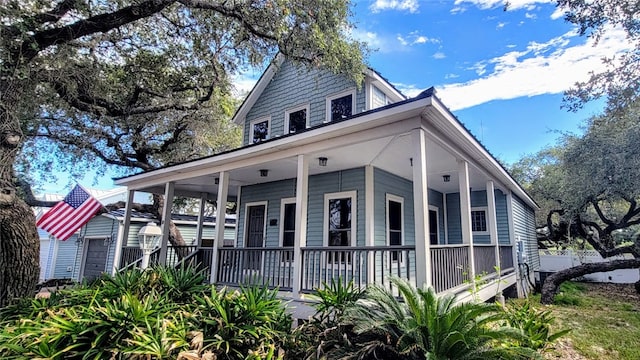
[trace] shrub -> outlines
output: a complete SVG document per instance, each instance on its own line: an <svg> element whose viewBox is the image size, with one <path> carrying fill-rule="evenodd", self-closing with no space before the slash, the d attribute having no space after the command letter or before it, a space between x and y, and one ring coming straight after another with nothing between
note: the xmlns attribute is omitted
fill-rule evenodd
<svg viewBox="0 0 640 360"><path fill-rule="evenodd" d="M505 306L506 324L514 328L519 329L524 333L525 337L516 342L518 345L530 348L539 351L544 351L557 339L567 334L571 330L567 329L552 333L551 328L556 319L551 316L551 310L541 311L532 306L530 302L511 302Z"/></svg>

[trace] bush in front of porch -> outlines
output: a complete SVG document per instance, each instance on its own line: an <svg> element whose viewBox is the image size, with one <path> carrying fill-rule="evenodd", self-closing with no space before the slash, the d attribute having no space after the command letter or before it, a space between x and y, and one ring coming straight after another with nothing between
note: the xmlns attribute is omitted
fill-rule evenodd
<svg viewBox="0 0 640 360"><path fill-rule="evenodd" d="M106 276L88 284L82 284L52 293L49 298L23 299L0 310L0 358L7 359L110 359L203 359L207 357L220 359L248 359L276 358L290 332L292 321L281 301L276 298L277 292L260 286L242 288L234 291L204 285L204 274L192 268L155 268L147 271L131 270L112 277Z"/></svg>

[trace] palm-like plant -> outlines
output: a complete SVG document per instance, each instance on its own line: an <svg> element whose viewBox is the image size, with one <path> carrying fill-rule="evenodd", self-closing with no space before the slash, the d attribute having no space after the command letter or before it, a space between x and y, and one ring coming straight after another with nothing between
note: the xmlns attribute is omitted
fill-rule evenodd
<svg viewBox="0 0 640 360"><path fill-rule="evenodd" d="M345 321L353 325L353 331L367 341L359 346L356 356L360 358L372 357L373 352L397 353L399 357L410 359L417 358L438 360L443 359L526 359L540 357L533 350L524 348L503 346L503 340L521 337L521 333L512 328L499 326L498 321L504 317L497 305L480 303L455 304L455 296L447 295L438 297L432 288L418 289L403 280L393 277L392 282L398 291L399 299L383 287L373 286L368 289L367 296L345 312Z"/></svg>

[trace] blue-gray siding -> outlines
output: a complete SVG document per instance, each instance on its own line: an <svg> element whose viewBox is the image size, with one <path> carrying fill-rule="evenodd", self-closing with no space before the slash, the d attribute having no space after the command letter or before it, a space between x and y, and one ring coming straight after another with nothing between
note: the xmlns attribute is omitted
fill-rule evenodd
<svg viewBox="0 0 640 360"><path fill-rule="evenodd" d="M462 243L462 238L460 210L460 195L457 193L448 193L445 195L447 207L447 216L448 244L458 244ZM509 234L509 228L507 210L506 196L499 190L495 190L496 210L496 215L498 231L498 239L500 243L510 243ZM471 191L471 207L487 207L486 191ZM490 235L474 235L474 243L483 244L490 243Z"/></svg>
<svg viewBox="0 0 640 360"><path fill-rule="evenodd" d="M249 143L249 124L253 120L267 116L271 116L270 137L281 136L284 132L284 119L285 111L298 106L310 104L309 125L313 126L323 123L326 118L326 97L353 88L357 88L355 83L343 76L333 74L329 72L320 70L309 70L297 67L289 61L285 61L281 66L247 115L244 126L244 145ZM365 110L365 90L362 86L356 93L356 106L353 110L354 114Z"/></svg>
<svg viewBox="0 0 640 360"><path fill-rule="evenodd" d="M527 262L531 270L538 270L540 265L535 228L535 213L533 209L526 204L521 199L514 195L513 197L512 205L514 232L515 238L524 241L526 249L527 258L528 258Z"/></svg>

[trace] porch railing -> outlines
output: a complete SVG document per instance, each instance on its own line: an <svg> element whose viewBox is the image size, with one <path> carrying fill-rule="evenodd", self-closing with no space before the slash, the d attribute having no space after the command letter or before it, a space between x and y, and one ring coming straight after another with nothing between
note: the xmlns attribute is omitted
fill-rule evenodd
<svg viewBox="0 0 640 360"><path fill-rule="evenodd" d="M271 288L278 288L281 290L290 291L293 287L294 276L293 267L293 247L275 247L271 248L227 248L219 249L218 265L216 283L224 285L255 284L265 285Z"/></svg>
<svg viewBox="0 0 640 360"><path fill-rule="evenodd" d="M120 265L120 269L135 267L139 266L142 258L142 250L137 246L126 246L122 248ZM195 245L189 245L185 246L169 246L167 249L167 256L166 265L171 266L177 265L181 259L188 256L196 251L198 247ZM158 248L151 253L149 264L154 265L158 264L159 261L160 249Z"/></svg>
<svg viewBox="0 0 640 360"><path fill-rule="evenodd" d="M474 244L474 267L476 276L481 276L488 275L492 274L496 272L496 248L495 244Z"/></svg>
<svg viewBox="0 0 640 360"><path fill-rule="evenodd" d="M432 245L430 249L432 262L431 269L432 285L437 293L460 286L470 281L469 274L469 250L470 246L467 244L462 244L458 245Z"/></svg>
<svg viewBox="0 0 640 360"><path fill-rule="evenodd" d="M389 279L391 275L415 281L415 246L365 246L363 247L310 247L302 248L302 267L301 292L311 292L315 289L322 287L324 283L331 285L331 281L340 278L344 281L348 282L352 281L356 287L363 287L368 284L376 283L385 286L390 286Z"/></svg>

